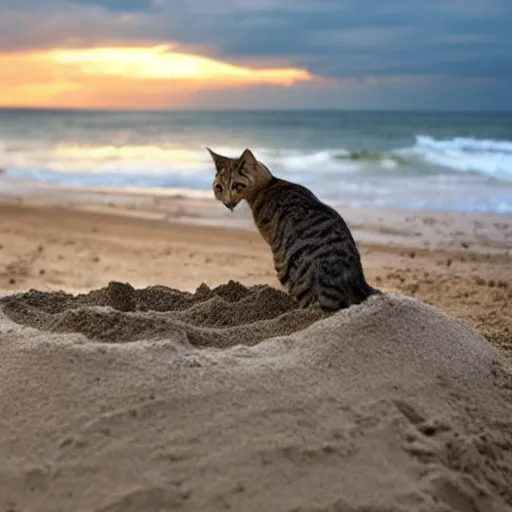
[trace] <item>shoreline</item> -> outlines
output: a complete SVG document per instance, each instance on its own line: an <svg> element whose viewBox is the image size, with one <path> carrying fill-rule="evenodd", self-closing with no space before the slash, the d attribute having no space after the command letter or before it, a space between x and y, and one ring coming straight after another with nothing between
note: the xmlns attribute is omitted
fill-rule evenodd
<svg viewBox="0 0 512 512"><path fill-rule="evenodd" d="M248 205L240 204L233 213L202 191L186 190L185 196L182 189L92 187L66 186L17 181L1 178L0 204L14 204L28 206L60 207L78 211L103 213L129 217L150 219L199 226L256 231ZM349 226L357 242L368 244L465 252L471 253L512 255L512 215L504 214L445 212L417 209L403 209L388 207L345 207L338 210Z"/></svg>

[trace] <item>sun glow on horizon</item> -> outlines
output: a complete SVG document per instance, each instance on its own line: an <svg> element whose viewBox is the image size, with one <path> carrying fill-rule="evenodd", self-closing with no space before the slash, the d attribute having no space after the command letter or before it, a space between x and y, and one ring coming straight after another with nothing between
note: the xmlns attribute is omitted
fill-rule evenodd
<svg viewBox="0 0 512 512"><path fill-rule="evenodd" d="M268 83L281 86L290 86L299 81L311 81L314 77L304 69L284 68L274 68L252 69L247 67L237 66L201 56L171 51L172 45L159 45L148 48L129 47L117 48L96 48L81 50L57 50L50 52L48 56L59 63L77 65L85 74L100 74L147 79L168 79L209 80L220 80L226 85L242 82L255 84L260 83Z"/></svg>
<svg viewBox="0 0 512 512"><path fill-rule="evenodd" d="M21 54L0 54L0 66L2 70L0 103L4 106L57 106L131 108L182 106L193 106L193 94L200 90L265 85L290 87L299 82L311 82L318 79L306 70L288 67L266 67L256 68L232 64L203 56L178 52L173 45L158 45L150 47L113 47L77 49L57 49Z"/></svg>

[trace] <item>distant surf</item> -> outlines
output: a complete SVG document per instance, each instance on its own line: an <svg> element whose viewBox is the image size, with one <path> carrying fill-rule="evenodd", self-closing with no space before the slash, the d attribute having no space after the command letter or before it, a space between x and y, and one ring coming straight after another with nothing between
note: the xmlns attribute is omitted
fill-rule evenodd
<svg viewBox="0 0 512 512"><path fill-rule="evenodd" d="M79 185L101 184L106 186L113 185L168 186L193 185L199 176L190 173L202 171L210 177L209 157L204 148L190 150L152 146L95 146L59 144L55 147L41 148L22 144L8 145L0 143L0 156L3 168L10 176L46 181L57 181ZM314 172L357 172L372 164L385 170L418 164L429 164L448 170L475 173L498 180L512 181L512 142L459 138L440 140L424 135L416 135L416 145L405 148L398 148L383 152L369 150L349 151L343 148L314 151L304 151L289 149L253 148L258 157L279 172L290 174ZM242 151L238 148L221 147L216 150L234 158ZM200 179L196 184L200 189L206 184Z"/></svg>
<svg viewBox="0 0 512 512"><path fill-rule="evenodd" d="M415 147L401 150L398 153L407 157L415 156L430 164L460 172L472 172L495 179L512 182L512 141L504 141L458 137L451 139L436 139L427 135L417 135Z"/></svg>

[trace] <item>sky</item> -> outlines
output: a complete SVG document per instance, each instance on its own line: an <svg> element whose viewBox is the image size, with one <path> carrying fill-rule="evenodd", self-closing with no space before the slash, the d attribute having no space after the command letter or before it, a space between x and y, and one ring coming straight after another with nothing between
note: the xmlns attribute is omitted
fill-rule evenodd
<svg viewBox="0 0 512 512"><path fill-rule="evenodd" d="M177 109L410 109L443 110L512 110L512 0L221 0L0 0L0 106L7 107Z"/></svg>

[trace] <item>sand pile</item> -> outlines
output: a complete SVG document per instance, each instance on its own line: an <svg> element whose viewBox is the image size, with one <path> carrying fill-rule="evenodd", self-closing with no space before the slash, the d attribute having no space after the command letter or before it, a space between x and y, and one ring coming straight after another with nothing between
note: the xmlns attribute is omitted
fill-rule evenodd
<svg viewBox="0 0 512 512"><path fill-rule="evenodd" d="M248 288L233 282L213 290L203 285L193 295L159 286L140 290L118 283L82 296L33 291L0 299L0 510L147 512L168 510L321 511L353 512L418 511L505 512L512 509L512 372L496 350L469 327L416 300L398 296L373 297L365 303L323 319L317 311L298 311L285 294L264 286Z"/></svg>
<svg viewBox="0 0 512 512"><path fill-rule="evenodd" d="M90 339L113 343L174 337L198 347L213 347L222 348L239 344L252 345L270 337L289 334L305 328L323 316L319 310L300 311L286 293L270 287L260 285L249 288L231 280L227 285L222 285L212 290L206 285L201 285L194 294L160 286L137 290L128 284L111 282L107 288L76 296L64 293L31 291L25 294L8 296L3 301L3 312L17 323L50 332L71 333L81 333Z"/></svg>

